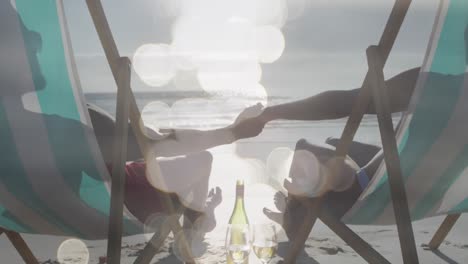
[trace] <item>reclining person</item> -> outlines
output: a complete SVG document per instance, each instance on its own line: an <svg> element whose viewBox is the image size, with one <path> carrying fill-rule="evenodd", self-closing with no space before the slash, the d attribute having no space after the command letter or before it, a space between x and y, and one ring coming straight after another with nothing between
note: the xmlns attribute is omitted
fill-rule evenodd
<svg viewBox="0 0 468 264"><path fill-rule="evenodd" d="M264 213L273 220L281 222L290 240L296 236L296 232L300 225L306 210L299 205L298 196L305 195L304 183L308 177L314 177L307 168L318 164L312 164L311 156L330 170L339 171L338 181L349 182L347 189L338 191L328 190L319 194L325 195L324 204L338 217L342 216L354 203L373 175L383 158L383 154L377 146L354 142L349 152L343 163L329 162L334 156L334 148L337 144L338 139L327 139L328 146L321 146L309 143L305 139L301 139L297 143L290 171L290 182L286 180L284 186L288 191L288 196L283 207L280 192L275 198L278 209L283 212L277 213L265 208ZM359 93L359 89L343 90L327 91L298 101L267 107L256 117L244 120L234 127L235 139L254 137L260 134L267 123L274 120L304 120L302 121L337 119L349 116L352 110L353 104ZM420 69L415 68L396 75L385 82L390 106L392 112L398 112L405 111L407 107L417 81ZM375 106L371 103L365 113L369 114L375 114ZM338 169L332 166L341 166Z"/></svg>
<svg viewBox="0 0 468 264"><path fill-rule="evenodd" d="M234 139L232 125L219 129L204 131L186 129L174 130L166 130L164 134L146 127L146 131L153 139L151 145L157 156L165 186L169 193L157 189L151 185L146 176L146 164L143 160L143 156L132 129L129 127L127 149L126 182L125 203L130 212L143 221L153 214L164 213L161 196L169 196L176 207L184 207L184 215L192 224L206 232L211 231L215 226L214 209L222 200L221 188L211 189L208 193L209 178L211 170L212 156L206 149L220 145L233 143ZM115 124L113 117L95 105L87 104L96 137L106 164L111 168L113 151L113 136ZM238 117L234 124L250 115L250 111L258 111L260 105L245 109Z"/></svg>
<svg viewBox="0 0 468 264"><path fill-rule="evenodd" d="M331 146L320 146L308 143L304 138L297 143L290 171L291 182L285 180L285 186L288 191L288 196L284 205L283 213L275 213L265 208L264 213L274 220L281 222L290 239L294 238L300 225L299 219L303 219L306 210L300 206L297 193L304 189L300 187L305 178L316 177L309 174L306 168L311 166L308 153L312 153L318 162L325 165L325 171L339 173L327 173L324 177L336 177L327 181L331 182L350 182L348 189L336 191L330 189L317 193L324 196L325 206L338 217L342 216L350 209L375 173L383 158L383 153L379 147L361 143L354 142L344 162L334 162L334 149L337 145L338 139L328 139L327 143ZM351 114L353 105L359 94L359 89L351 90L327 91L305 99L289 103L267 107L260 115L240 122L234 129L236 138L245 138L259 135L267 123L274 120L318 120L337 119L347 117ZM413 68L397 75L385 81L385 87L391 113L406 111L408 106L419 76L420 68ZM462 82L465 77L461 75L448 75L432 72L428 76L441 85L453 82ZM464 31L465 62L468 66L468 26ZM365 114L376 114L372 100ZM277 205L281 205L281 197L276 196Z"/></svg>
<svg viewBox="0 0 468 264"><path fill-rule="evenodd" d="M39 63L38 55L47 43L43 42L41 34L27 28L20 18L19 24L9 23L19 18L10 1L0 1L0 33L3 37L0 52L0 103L5 109L0 121L6 122L5 116L16 120L15 137L22 143L19 147L25 156L29 166L44 169L34 171L34 178L47 180L52 178L45 164L50 164L49 155L45 154L48 148L44 139L50 140L55 147L53 156L70 163L64 165L66 168L67 182L51 180L50 184L39 184L36 189L45 203L40 205L55 208L67 204L72 208L80 208L88 215L96 216L99 222L95 223L95 228L102 230L106 228L107 222L96 209L82 204L76 196L80 189L84 174L94 177L98 175L94 161L88 157L93 155L87 145L70 142L70 138L82 138L90 129L77 120L54 114L42 113L34 109L39 108L35 93L50 89ZM154 213L163 213L162 196L170 197L179 208L187 208L185 216L193 223L197 222L204 231L210 231L215 225L213 210L221 201L221 190L217 188L208 192L208 182L211 171L212 156L206 149L216 146L233 142L234 138L230 127L208 131L186 130L174 130L164 134L147 129L156 138L150 142L158 157L174 157L160 159L161 172L170 193L165 193L154 188L146 178L146 164L140 160L142 155L131 130L129 134L128 153L126 169L125 203L130 211L143 223ZM96 138L105 162L111 168L113 149L115 122L111 116L95 106L88 107ZM7 159L0 159L0 167L14 166ZM59 215L70 222L77 220L72 214ZM31 131L32 124L36 124L45 130ZM27 192L17 194L20 199L28 200ZM14 219L12 214L8 212L1 215ZM32 94L32 97L22 98L26 94ZM237 118L242 119L248 110ZM20 177L12 173L10 177Z"/></svg>

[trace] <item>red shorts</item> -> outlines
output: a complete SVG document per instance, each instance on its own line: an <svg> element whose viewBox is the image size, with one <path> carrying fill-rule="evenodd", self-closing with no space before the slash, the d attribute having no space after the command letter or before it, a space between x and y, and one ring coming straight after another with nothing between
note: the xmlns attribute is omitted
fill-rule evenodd
<svg viewBox="0 0 468 264"><path fill-rule="evenodd" d="M180 203L176 194L164 192L157 189L150 184L146 177L146 162L132 162L125 165L125 170L126 174L125 181L125 191L124 202L128 210L139 220L144 223L148 217L156 213L161 213L166 211L163 199L169 197L176 208ZM111 166L107 165L109 171L111 171Z"/></svg>

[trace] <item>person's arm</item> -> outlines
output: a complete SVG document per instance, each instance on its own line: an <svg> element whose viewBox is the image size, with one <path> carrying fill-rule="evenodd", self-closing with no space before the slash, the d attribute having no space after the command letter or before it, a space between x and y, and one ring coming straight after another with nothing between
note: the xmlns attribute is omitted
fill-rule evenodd
<svg viewBox="0 0 468 264"><path fill-rule="evenodd" d="M156 155L165 157L190 154L198 152L217 146L232 143L235 139L229 126L224 128L204 131L198 130L185 129L183 130L177 129L173 131L171 136L161 140L152 140L151 144Z"/></svg>
<svg viewBox="0 0 468 264"><path fill-rule="evenodd" d="M153 140L151 143L157 156L170 156L183 155L202 151L214 147L234 142L236 139L231 129L244 120L258 115L262 110L263 106L260 104L255 105L245 109L241 112L232 125L222 128L211 130L178 129L164 130L160 131L171 135L163 139Z"/></svg>
<svg viewBox="0 0 468 264"><path fill-rule="evenodd" d="M329 91L318 94L305 99L288 103L267 107L258 117L245 120L233 128L236 139L254 137L260 134L267 123L274 120L284 119L287 120L316 120L337 119L346 117L350 115L354 103L359 94L359 88L352 90L345 90ZM391 109L392 112L400 112L406 109L417 81L420 69L415 68L399 74L385 82ZM367 110L366 114L375 114L374 104L371 102Z"/></svg>
<svg viewBox="0 0 468 264"><path fill-rule="evenodd" d="M149 142L158 156L172 156L189 154L205 150L220 145L232 143L235 139L232 129L235 125L243 120L258 115L262 109L262 105L258 104L247 108L241 112L232 125L223 128L205 131L200 130L182 129L167 129L159 131L155 131L148 127L145 127ZM103 156L106 163L111 164L113 156L115 122L113 117L109 115L106 111L94 105L88 103L88 109L93 126L95 134ZM144 158L131 126L129 126L127 150L127 161L138 160Z"/></svg>
<svg viewBox="0 0 468 264"><path fill-rule="evenodd" d="M274 120L282 119L291 120L316 120L337 119L349 116L360 89L355 89L351 90L345 90L327 91L305 99L289 103L267 107L262 114L261 118L265 123ZM415 68L399 74L390 79L385 82L390 105L392 112L400 112L405 110L409 102L419 74L419 68ZM375 110L372 101L367 111L367 114L374 114Z"/></svg>

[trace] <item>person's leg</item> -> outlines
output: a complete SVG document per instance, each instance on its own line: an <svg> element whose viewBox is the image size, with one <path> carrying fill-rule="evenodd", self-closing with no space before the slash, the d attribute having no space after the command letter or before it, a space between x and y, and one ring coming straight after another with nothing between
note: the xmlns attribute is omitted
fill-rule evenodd
<svg viewBox="0 0 468 264"><path fill-rule="evenodd" d="M183 205L180 202L178 196L174 193L166 192L153 187L148 181L146 177L146 162L132 162L126 165L125 190L125 204L128 210L141 222L145 224L151 224L158 217L166 217L168 213L165 201L166 197L170 199L174 207L177 211L182 210Z"/></svg>
<svg viewBox="0 0 468 264"><path fill-rule="evenodd" d="M290 241L294 239L303 224L302 220L306 218L307 209L301 201L301 198L307 195L307 185L316 185L308 188L318 188L308 196L318 195L322 192L319 186L325 186L320 176L323 176L323 171L320 166L333 156L334 152L331 148L310 144L304 139L302 139L297 142L293 159L290 171L290 182L285 181L285 186L288 191L285 210L282 219L283 223L283 227ZM315 181L309 181L310 184L305 184L311 177L315 177ZM305 187L306 189L301 189L301 187Z"/></svg>
<svg viewBox="0 0 468 264"><path fill-rule="evenodd" d="M343 162L335 162L334 157L334 149L328 146L321 146L308 143L306 140L299 140L296 147L290 171L290 181L285 181L285 186L288 191L284 213L275 213L267 209L264 210L265 214L274 220L281 222L289 238L293 240L298 230L302 224L301 219L303 220L307 211L301 202L301 197L317 197L324 194L327 200L330 193L338 193L338 196L330 195L334 200L353 198L360 194L360 189L356 191L356 182L355 173L359 168L352 160L348 158ZM339 206L336 210L338 213L342 211L343 206ZM341 192L333 192L333 190L338 190Z"/></svg>
<svg viewBox="0 0 468 264"><path fill-rule="evenodd" d="M163 210L163 206L157 200L159 195L170 193L177 198L175 202L184 208L184 220L187 227L196 224L205 231L209 231L214 228L216 223L214 217L214 210L221 201L222 197L221 190L217 188L208 193L209 179L211 169L212 157L210 153L206 151L186 156L182 156L171 158L158 158L159 163L163 179L160 181L163 186L153 186L149 183L154 181L146 179L146 164L143 162L133 162L127 166L127 190L133 190L133 194L127 194L126 201L133 197L134 201L132 204L134 210L138 211L135 215L139 214L143 218L155 213L159 210ZM132 183L132 179L137 180Z"/></svg>
<svg viewBox="0 0 468 264"><path fill-rule="evenodd" d="M101 108L93 104L87 103L88 111L93 127L95 135L103 157L106 164L111 164L113 159L114 137L115 125L115 121L114 117ZM128 132L127 157L126 161L133 161L142 159L143 157L135 136L130 126Z"/></svg>
<svg viewBox="0 0 468 264"><path fill-rule="evenodd" d="M186 209L184 212L184 227L189 228L195 228L203 232L211 231L216 226L216 222L214 212L215 208L221 203L222 197L221 189L218 187L209 191L209 177L211 172L212 156L208 151L203 151L173 160L161 159L160 161L162 173L165 178L168 189L174 191L179 197L181 202ZM187 175L191 175L188 180ZM164 175L169 175L166 178Z"/></svg>
<svg viewBox="0 0 468 264"><path fill-rule="evenodd" d="M279 208L281 201L283 195L278 192L275 196L275 202L280 212L274 212L266 208L264 210L266 216L282 225L290 241L296 237L296 233L302 224L301 220L305 218L307 211L301 202L301 197L306 196L308 191L322 184L320 179L321 173L320 162L317 156L332 156L333 150L329 147L321 147L309 144L306 140L302 139L297 142L289 174L289 180L285 180L284 186L288 191L287 197L283 197L285 202L284 207L284 211ZM310 179L312 176L314 180Z"/></svg>
<svg viewBox="0 0 468 264"><path fill-rule="evenodd" d="M216 207L221 203L222 199L222 192L220 188L216 187L215 189L211 189L209 193L205 203L205 207L203 211L199 211L188 208L185 209L184 214L184 228L193 228L201 232L208 232L212 230L216 227L216 221L214 213Z"/></svg>
<svg viewBox="0 0 468 264"><path fill-rule="evenodd" d="M154 186L157 188L167 191L176 193L178 195L181 202L186 207L198 211L202 211L204 210L208 192L209 178L211 173L212 157L210 153L206 151L183 156L167 158L158 158L162 177L159 181L151 181L154 182L161 182L161 186Z"/></svg>

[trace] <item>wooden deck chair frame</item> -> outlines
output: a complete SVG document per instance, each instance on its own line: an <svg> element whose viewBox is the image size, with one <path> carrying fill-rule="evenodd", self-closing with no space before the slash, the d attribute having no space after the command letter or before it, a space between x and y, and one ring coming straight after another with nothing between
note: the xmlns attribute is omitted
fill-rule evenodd
<svg viewBox="0 0 468 264"><path fill-rule="evenodd" d="M398 153L394 130L386 94L383 69L397 36L412 0L396 0L382 36L378 46L370 46L367 50L367 57L369 69L345 127L335 155L339 157L345 157L362 119L372 98L376 109L384 153L384 158L387 165L391 195L403 259L405 264L415 264L419 263L407 200ZM337 218L331 215L325 208L321 208L322 197L316 198L298 198L306 209L307 213L303 224L298 232L298 238L291 242L291 246L285 258L285 263L294 263L313 227L317 218L318 218L341 238L369 263L391 263Z"/></svg>
<svg viewBox="0 0 468 264"><path fill-rule="evenodd" d="M412 0L396 0L388 21L378 46L372 46L367 49L367 56L369 68L360 92L344 130L339 144L336 150L336 156L343 157L347 154L348 150L372 97L375 104L389 178L392 198L403 259L404 263L419 264L407 200L403 182L394 131L384 86L383 68L392 48ZM107 251L108 263L116 264L120 263L123 221L124 185L124 168L126 153L126 146L129 120L141 149L145 152L150 148L146 144L141 122L140 113L130 86L130 59L120 56L102 7L100 0L86 0L93 21L118 88L114 150L114 162L111 195L111 210L109 224L108 247ZM294 263L317 218L323 222L369 263L391 263L380 254L342 222L321 207L321 197L317 198L299 198L307 210L306 218L298 233L299 237L293 241L285 259L285 263ZM163 232L153 236L136 260L135 264L149 263L171 231L175 233L182 229L176 218L169 222L170 228L163 228ZM27 245L18 233L0 228L0 234L5 233L26 263L31 264L38 264L37 260ZM460 216L460 214L448 215L428 245L430 249L437 249ZM170 199L165 199L164 203L169 211L176 213L173 205Z"/></svg>
<svg viewBox="0 0 468 264"><path fill-rule="evenodd" d="M348 150L372 97L376 110L388 173L392 199L402 254L404 263L413 264L419 263L404 184L391 115L386 95L383 69L408 10L412 0L396 0L378 46L370 46L367 50L367 57L369 69L360 92L344 130L339 144L336 151L336 156L341 157L346 156ZM87 4L112 72L118 87L117 120L115 143L114 171L118 171L113 180L112 190L108 245L108 263L120 263L122 228L124 177L124 169L126 146L127 133L128 119L137 137L138 143L144 152L148 152L144 139L145 135L142 131L140 114L130 86L130 60L120 56L105 16L100 0L86 0ZM319 218L369 263L390 263L386 259L343 223L321 207L321 198L303 200L306 204L308 212L305 223L301 228L302 237L294 241L292 247L286 257L285 262L290 263L294 262L300 249L303 245L317 218ZM175 218L166 233L152 238L136 260L135 264L149 263L171 230L176 233L182 229ZM460 216L460 214L448 215L429 243L429 248L437 249ZM170 213L175 211L171 201L168 197L164 202ZM13 239L9 236L10 240L16 245ZM25 256L29 256L26 249Z"/></svg>
<svg viewBox="0 0 468 264"><path fill-rule="evenodd" d="M5 234L21 257L25 263L30 264L39 264L39 262L30 249L19 233L2 228L0 228L0 235Z"/></svg>
<svg viewBox="0 0 468 264"><path fill-rule="evenodd" d="M433 237L427 246L428 246L429 249L433 250L437 250L446 237L453 227L461 215L462 214L451 214L453 215L448 215L444 220L441 225L435 233Z"/></svg>
<svg viewBox="0 0 468 264"><path fill-rule="evenodd" d="M146 136L143 131L144 126L141 122L141 116L130 86L131 74L131 63L128 58L120 56L109 26L100 0L87 0L87 5L103 48L117 86L116 125L115 129L113 165L112 171L111 200L109 222L107 256L107 263L120 264L123 223L124 192L126 155L127 151L128 125L129 119L132 128L137 138L138 143L142 152L151 154L145 158L156 159L155 155L150 150L145 140ZM182 228L178 221L178 217L171 219L165 223L166 227L161 228L161 232L157 232L151 239L140 253L134 263L137 264L146 264L150 262L171 231L177 234ZM9 239L26 264L38 264L39 262L19 233L1 228L0 229L0 235L4 233ZM164 197L163 203L166 209L169 214L178 216L181 212L176 210L172 202L169 197ZM183 239L184 246L182 254L189 257L189 259L193 259L186 240Z"/></svg>
<svg viewBox="0 0 468 264"><path fill-rule="evenodd" d="M388 105L383 74L383 68L411 3L411 0L396 0L385 29L378 46L372 46L367 49L367 57L369 69L359 95L354 104L352 112L343 131L341 139L335 153L339 157L345 157L372 97L376 110L384 153L384 157L387 167L394 211L403 259L404 263L410 264L419 263L417 254L416 247L401 169L390 110ZM321 198L298 198L307 210L305 222L298 233L299 237L294 241L285 259L285 263L294 263L312 228L318 218L339 236L369 263L391 263L338 219L321 207ZM432 250L437 250L462 214L447 215L427 246Z"/></svg>
<svg viewBox="0 0 468 264"><path fill-rule="evenodd" d="M114 40L100 0L87 0L86 2L110 67L118 88L117 97L116 125L114 143L113 171L118 172L113 174L111 193L111 209L109 223L107 258L108 263L116 264L120 263L122 238L123 218L124 189L125 175L124 169L126 154L128 127L129 120L136 137L141 150L146 156L147 162L150 158L155 161L156 156L150 149L146 142L146 135L143 131L144 127L141 121L141 116L134 96L130 87L131 71L131 63L128 58L120 56ZM153 236L146 246L134 262L136 264L145 264L150 262L171 231L175 234L182 230L177 217L168 221L169 228L163 228ZM163 202L170 215L178 214L169 197L165 197ZM185 242L184 248L186 256L192 256L186 240L182 240Z"/></svg>

